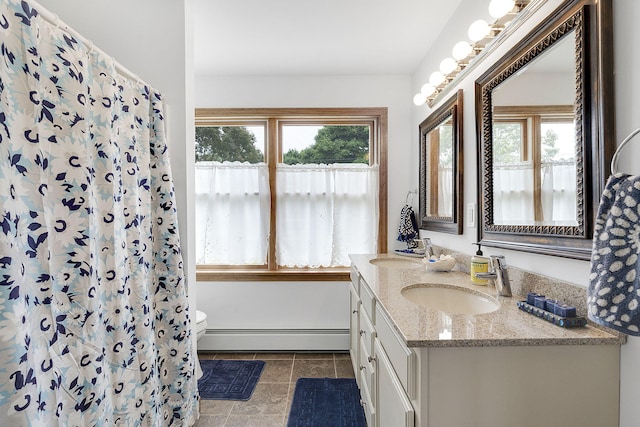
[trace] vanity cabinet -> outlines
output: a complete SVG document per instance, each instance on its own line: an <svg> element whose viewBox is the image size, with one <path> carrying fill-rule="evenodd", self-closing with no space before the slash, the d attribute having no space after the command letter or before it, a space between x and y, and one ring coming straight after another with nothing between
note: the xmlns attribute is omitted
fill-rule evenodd
<svg viewBox="0 0 640 427"><path fill-rule="evenodd" d="M350 354L353 368L358 385L360 389L361 399L368 427L376 426L375 384L376 378L372 354L373 340L375 336L371 311L367 312L367 307L371 310L373 300L370 293L364 294L365 300L364 305L360 293L360 278L357 272L352 271L352 282L350 292Z"/></svg>
<svg viewBox="0 0 640 427"><path fill-rule="evenodd" d="M351 316L350 329L351 345L350 352L356 378L361 394L361 401L369 427L414 427L414 412L409 395L413 394L415 379L415 353L402 344L401 340L393 330L386 315L376 306L374 295L354 269L352 273L351 296Z"/></svg>
<svg viewBox="0 0 640 427"><path fill-rule="evenodd" d="M618 425L620 344L608 339L590 344L575 344L581 332L559 328L544 330L546 324L507 305L501 314L465 317L444 323L453 332L410 346L406 342L396 320L411 317L410 306L394 306L391 315L387 307L402 303L402 296L391 294L398 291L377 280L372 289L354 264L352 268L351 301L351 356L368 427L452 427L467 426L482 427L593 426L614 427ZM477 335L483 322L498 334L492 343L476 343L471 339L452 341L461 330L470 334L474 327ZM438 323L423 317L415 318L414 329L438 331ZM383 278L401 289L402 277L385 274ZM510 337L499 325L498 315L512 327ZM533 338L514 337L523 326ZM540 340L538 327L549 337ZM515 299L509 299L503 303L515 305ZM441 320L446 314L440 313L435 316Z"/></svg>

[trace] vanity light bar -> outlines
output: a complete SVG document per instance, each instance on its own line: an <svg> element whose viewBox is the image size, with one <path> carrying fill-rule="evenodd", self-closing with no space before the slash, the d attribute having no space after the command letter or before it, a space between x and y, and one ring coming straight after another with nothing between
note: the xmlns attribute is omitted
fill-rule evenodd
<svg viewBox="0 0 640 427"><path fill-rule="evenodd" d="M517 15L523 11L531 0L492 0L489 6L490 14L497 19L491 25L482 20L474 21L469 28L468 35L472 42L464 41L459 42L453 47L452 54L453 58L446 58L441 62L440 70L431 73L429 81L422 86L420 92L413 96L413 101L416 106L420 106L426 103L431 107L436 98L454 79L461 71L465 68L483 51L486 46L502 32ZM456 62L455 67L450 61ZM438 79L433 77L438 74ZM504 13L504 9L509 11Z"/></svg>

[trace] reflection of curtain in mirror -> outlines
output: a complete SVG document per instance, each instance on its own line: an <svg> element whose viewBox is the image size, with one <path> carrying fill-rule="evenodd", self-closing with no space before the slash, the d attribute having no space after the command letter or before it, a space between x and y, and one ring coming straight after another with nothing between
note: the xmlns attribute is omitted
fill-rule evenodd
<svg viewBox="0 0 640 427"><path fill-rule="evenodd" d="M267 260L268 241L270 218L270 194L267 164L263 163L254 164L235 162L197 162L196 167L195 189L196 195L195 219L196 223L196 263L214 265L264 265Z"/></svg>
<svg viewBox="0 0 640 427"><path fill-rule="evenodd" d="M544 219L545 222L567 222L575 225L577 216L576 195L576 165L574 161L567 162L545 162L542 166L542 204Z"/></svg>
<svg viewBox="0 0 640 427"><path fill-rule="evenodd" d="M534 220L533 172L531 163L522 163L513 165L494 165L494 223L499 224L521 224L532 223Z"/></svg>
<svg viewBox="0 0 640 427"><path fill-rule="evenodd" d="M453 206L453 170L451 166L445 166L441 165L439 168L438 191L438 216L451 217L453 214L452 210Z"/></svg>

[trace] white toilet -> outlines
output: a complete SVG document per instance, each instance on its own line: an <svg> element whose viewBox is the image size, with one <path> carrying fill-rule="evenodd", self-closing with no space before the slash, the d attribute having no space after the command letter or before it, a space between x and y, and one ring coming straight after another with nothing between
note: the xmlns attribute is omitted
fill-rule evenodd
<svg viewBox="0 0 640 427"><path fill-rule="evenodd" d="M196 327L197 339L198 341L205 335L207 327L207 316L204 312L197 310L196 311Z"/></svg>

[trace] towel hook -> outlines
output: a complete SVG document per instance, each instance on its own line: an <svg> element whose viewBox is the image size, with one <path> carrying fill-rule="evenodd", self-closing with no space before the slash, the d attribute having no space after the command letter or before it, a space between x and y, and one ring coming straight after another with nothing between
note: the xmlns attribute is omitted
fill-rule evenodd
<svg viewBox="0 0 640 427"><path fill-rule="evenodd" d="M640 127L629 134L621 143L617 148L614 153L612 157L611 164L611 173L616 175L617 171L617 165L618 157L622 149L633 137L639 133L640 133Z"/></svg>
<svg viewBox="0 0 640 427"><path fill-rule="evenodd" d="M417 194L417 189L412 190L408 191L405 199L405 203L406 205L413 204L413 195L416 194ZM411 198L411 203L409 203L409 199Z"/></svg>

